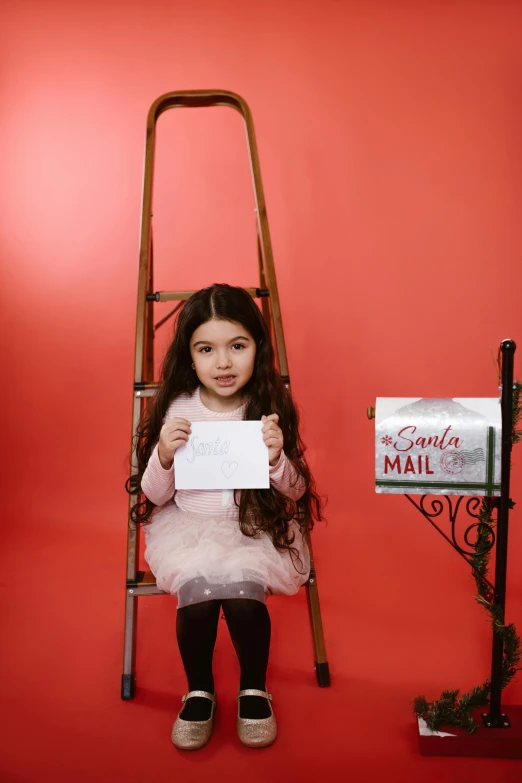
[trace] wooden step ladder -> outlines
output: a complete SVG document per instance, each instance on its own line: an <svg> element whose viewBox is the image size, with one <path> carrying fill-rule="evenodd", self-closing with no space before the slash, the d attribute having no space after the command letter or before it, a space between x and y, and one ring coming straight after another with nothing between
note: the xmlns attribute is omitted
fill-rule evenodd
<svg viewBox="0 0 522 783"><path fill-rule="evenodd" d="M172 92L159 97L152 105L148 114L147 125L139 268L135 349L135 361L132 433L134 437L148 398L154 396L159 384L154 382L154 331L176 313L194 291L171 291L153 292L152 194L156 123L162 113L173 108L226 106L237 110L244 119L251 166L257 218L257 240L259 267L259 287L244 289L254 298L260 298L262 312L274 339L279 369L283 382L289 387L290 383L275 272L257 150L251 113L245 101L236 94L224 91L203 91ZM121 699L132 699L135 692L135 656L137 600L140 596L162 594L151 571L139 571L139 531L129 516L127 554L124 645ZM315 670L318 684L324 688L331 683L326 657L316 575L310 535L306 539L310 548L311 562L310 576L306 585L309 613L315 653ZM159 301L177 301L177 305L154 326L153 320L153 303ZM137 473L136 455L133 450L131 460L131 474ZM137 500L136 495L129 495L129 510Z"/></svg>

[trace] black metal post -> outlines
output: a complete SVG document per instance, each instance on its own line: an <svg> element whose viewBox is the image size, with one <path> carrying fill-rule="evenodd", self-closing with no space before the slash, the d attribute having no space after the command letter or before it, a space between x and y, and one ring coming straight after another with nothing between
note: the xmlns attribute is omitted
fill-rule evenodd
<svg viewBox="0 0 522 783"><path fill-rule="evenodd" d="M511 340L505 340L501 343L502 361L502 381L501 404L502 427L501 466L501 493L497 519L495 580L494 602L501 609L502 621L504 621L505 609L508 535L508 522L510 503L510 469L512 442L512 414L515 343ZM490 712L484 718L485 727L496 728L510 727L509 719L502 712L501 707L503 640L498 634L493 634L491 680Z"/></svg>

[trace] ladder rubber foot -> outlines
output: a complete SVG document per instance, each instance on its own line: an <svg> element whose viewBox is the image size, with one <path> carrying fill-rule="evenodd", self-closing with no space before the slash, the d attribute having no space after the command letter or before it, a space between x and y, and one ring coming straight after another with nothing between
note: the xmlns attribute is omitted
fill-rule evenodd
<svg viewBox="0 0 522 783"><path fill-rule="evenodd" d="M134 698L135 692L135 674L123 674L121 684L121 696L122 700L130 700Z"/></svg>
<svg viewBox="0 0 522 783"><path fill-rule="evenodd" d="M329 687L331 683L330 677L329 666L328 662L320 663L315 662L315 667L317 682L320 687Z"/></svg>

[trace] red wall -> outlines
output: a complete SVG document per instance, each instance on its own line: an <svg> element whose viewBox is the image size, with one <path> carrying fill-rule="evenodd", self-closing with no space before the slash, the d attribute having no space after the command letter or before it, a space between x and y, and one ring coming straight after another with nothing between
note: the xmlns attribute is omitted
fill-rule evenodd
<svg viewBox="0 0 522 783"><path fill-rule="evenodd" d="M11 649L2 651L15 732L23 732L25 704L48 702L48 681L53 681L54 726L63 729L63 714L78 715L78 677L89 692L117 698L120 667L126 515L124 481L131 411L136 284L145 122L149 106L161 93L181 89L222 88L238 92L250 103L256 127L294 394L302 410L304 436L320 489L329 496L328 526L318 528L314 538L328 654L336 683L362 682L376 692L399 691L406 725L409 699L421 691L434 698L444 686L470 687L488 676L490 637L486 619L472 599L474 587L467 568L403 498L373 494L373 427L364 412L377 396L496 396L496 381L489 350L507 336L522 344L520 244L522 163L520 90L522 7L517 2L277 2L126 0L20 0L4 3L0 11L2 82L0 218L4 511L3 576L10 587L6 619ZM218 109L164 114L159 125L155 211L157 288L196 288L216 281L255 285L256 263L253 201L241 119L234 112ZM184 687L172 633L173 606L161 598L143 601L139 667L143 686L176 693ZM310 679L310 653L304 592L293 601L274 602L273 679L295 683L300 667ZM511 523L507 615L522 630L521 514L517 504ZM514 451L513 496L520 504L521 445ZM506 701L521 702L520 680L506 692ZM21 757L15 742L8 759Z"/></svg>

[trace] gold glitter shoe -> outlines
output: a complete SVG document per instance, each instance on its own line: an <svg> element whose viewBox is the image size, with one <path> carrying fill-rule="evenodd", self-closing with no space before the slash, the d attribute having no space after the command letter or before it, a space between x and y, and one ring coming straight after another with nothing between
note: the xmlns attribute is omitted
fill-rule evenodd
<svg viewBox="0 0 522 783"><path fill-rule="evenodd" d="M199 697L207 698L212 701L211 715L209 719L205 721L194 721L184 720L180 717L183 709L180 712L174 724L171 737L173 743L178 749L189 750L196 750L201 748L207 743L211 736L213 728L214 714L217 705L215 695L205 691L200 691L196 690L190 692L182 697L182 702L184 706L188 698Z"/></svg>
<svg viewBox="0 0 522 783"><path fill-rule="evenodd" d="M267 747L273 743L277 736L277 722L271 705L272 697L270 694L264 691L255 689L240 690L237 697L238 703L238 711L237 730L239 739L245 746L255 748ZM268 718L258 719L241 718L239 699L244 696L258 696L266 698L269 703L271 714Z"/></svg>

